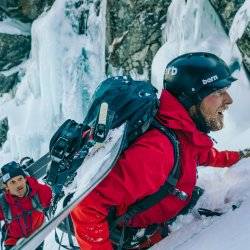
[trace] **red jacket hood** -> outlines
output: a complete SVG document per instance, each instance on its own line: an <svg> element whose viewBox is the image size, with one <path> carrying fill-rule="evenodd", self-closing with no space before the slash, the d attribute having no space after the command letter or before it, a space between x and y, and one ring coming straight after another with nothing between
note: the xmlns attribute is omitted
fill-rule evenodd
<svg viewBox="0 0 250 250"><path fill-rule="evenodd" d="M178 131L185 135L194 145L201 147L211 147L213 144L212 140L210 139L208 135L198 130L194 122L187 111L181 103L172 95L167 91L163 89L160 99L160 105L159 110L157 114L157 118L161 123L174 130L178 132Z"/></svg>
<svg viewBox="0 0 250 250"><path fill-rule="evenodd" d="M29 176L26 176L27 182L28 187L29 185L29 192L27 196L33 197L37 192L38 181L34 178ZM5 197L6 197L6 201L10 204L14 204L16 199L22 199L25 197L15 197L8 192L6 192Z"/></svg>

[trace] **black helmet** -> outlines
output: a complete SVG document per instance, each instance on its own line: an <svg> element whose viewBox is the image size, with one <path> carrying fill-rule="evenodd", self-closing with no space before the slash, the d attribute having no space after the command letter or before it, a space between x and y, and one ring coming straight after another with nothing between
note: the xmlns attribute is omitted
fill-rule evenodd
<svg viewBox="0 0 250 250"><path fill-rule="evenodd" d="M13 161L11 162L10 162L1 167L2 179L3 183L7 183L8 181L14 177L21 175L25 177L26 175L26 174L20 166L20 164L14 161Z"/></svg>
<svg viewBox="0 0 250 250"><path fill-rule="evenodd" d="M197 52L191 53L184 54L176 58L169 63L166 68L164 78L164 88L170 91L187 109L201 102L203 98L215 91L230 86L232 82L236 80L235 78L231 76L232 72L238 68L239 68L239 64L237 61L231 68L227 66L225 62L214 54L203 52Z"/></svg>

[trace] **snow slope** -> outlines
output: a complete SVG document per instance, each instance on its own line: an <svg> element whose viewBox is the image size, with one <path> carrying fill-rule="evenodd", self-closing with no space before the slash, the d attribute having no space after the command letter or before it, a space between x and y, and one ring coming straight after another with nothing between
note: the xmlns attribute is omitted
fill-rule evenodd
<svg viewBox="0 0 250 250"><path fill-rule="evenodd" d="M205 219L193 221L185 224L184 228L181 229L176 232L172 233L168 238L161 242L156 246L150 249L155 250L165 249L172 250L240 250L250 249L249 248L250 216L249 212L250 204L250 200L245 201L240 208L221 217Z"/></svg>

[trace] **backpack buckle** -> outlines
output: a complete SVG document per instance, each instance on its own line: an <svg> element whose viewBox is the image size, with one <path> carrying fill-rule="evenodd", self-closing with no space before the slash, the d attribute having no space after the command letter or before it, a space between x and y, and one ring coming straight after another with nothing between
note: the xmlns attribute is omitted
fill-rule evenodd
<svg viewBox="0 0 250 250"><path fill-rule="evenodd" d="M63 137L60 136L57 140L55 144L51 150L50 155L51 153L51 159L56 162L59 163L63 158L68 156L69 155L68 150L69 144L69 140L67 138Z"/></svg>
<svg viewBox="0 0 250 250"><path fill-rule="evenodd" d="M173 192L173 196L174 195L180 199L180 200L185 201L188 199L188 194L186 192L182 191L177 188L174 188Z"/></svg>
<svg viewBox="0 0 250 250"><path fill-rule="evenodd" d="M108 124L108 103L104 102L102 102L100 107L98 119L97 123L94 130L94 141L102 143L106 138L107 134L109 130Z"/></svg>

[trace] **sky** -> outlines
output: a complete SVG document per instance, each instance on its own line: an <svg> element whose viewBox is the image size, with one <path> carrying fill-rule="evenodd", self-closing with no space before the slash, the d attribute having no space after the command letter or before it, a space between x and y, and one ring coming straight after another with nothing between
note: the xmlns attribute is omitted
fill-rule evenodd
<svg viewBox="0 0 250 250"><path fill-rule="evenodd" d="M32 35L32 48L30 58L24 63L19 66L23 76L14 93L5 94L0 99L0 104L5 108L0 110L0 118L8 116L10 128L7 141L0 152L1 163L19 159L24 156L29 155L36 159L48 150L49 139L56 129L65 119L70 118L80 122L86 112L91 99L91 95L99 82L105 78L105 1L102 1L101 14L97 17L91 4L83 6L90 9L89 27L86 35L77 35L71 25L76 22L77 13L73 6L69 4L65 7L66 0L56 0L50 11L46 14L42 14L30 27L8 20L0 22L0 31L12 34L26 34L31 27ZM250 204L249 200L250 190L250 160L243 160L229 169L214 169L210 167L200 167L198 185L206 189L206 191L196 206L211 209L218 209L226 212L224 216L209 218L198 217L196 213L178 217L177 221L171 227L171 235L151 249L185 250L194 249L211 250L223 249L238 250L245 249L250 243L248 235L250 231L250 222L249 218ZM180 54L195 51L202 51L211 52L221 57L229 64L233 59L241 62L242 58L235 42L242 34L249 19L249 8L250 0L245 1L245 5L237 13L228 37L220 23L219 19L207 0L173 0L169 8L167 21L163 28L163 45L159 50L152 63L152 83L161 91L164 68L171 59ZM210 134L218 142L215 146L219 149L226 149L239 150L250 146L250 116L248 108L250 104L250 85L243 68L234 75L239 79L229 90L234 100L233 105L225 115L225 128L220 132ZM51 234L45 242L45 249L55 249L54 234ZM237 210L231 211L232 204L241 204ZM83 173L79 173L79 178L83 178ZM65 12L70 13L66 18Z"/></svg>

